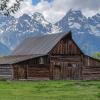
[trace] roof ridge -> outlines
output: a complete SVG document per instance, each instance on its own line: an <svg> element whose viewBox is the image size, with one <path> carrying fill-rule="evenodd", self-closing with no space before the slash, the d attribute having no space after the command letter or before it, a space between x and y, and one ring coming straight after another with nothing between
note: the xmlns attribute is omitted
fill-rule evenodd
<svg viewBox="0 0 100 100"><path fill-rule="evenodd" d="M26 39L23 40L31 39L44 37L49 36L61 34L65 34L66 33L67 34L69 32L58 32L60 33L55 33L42 35L38 36L31 37L27 37Z"/></svg>

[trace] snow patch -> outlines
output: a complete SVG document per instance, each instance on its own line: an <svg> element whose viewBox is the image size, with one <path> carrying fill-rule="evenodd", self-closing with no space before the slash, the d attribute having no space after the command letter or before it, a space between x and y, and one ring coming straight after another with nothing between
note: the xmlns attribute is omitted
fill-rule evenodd
<svg viewBox="0 0 100 100"><path fill-rule="evenodd" d="M81 25L78 23L72 23L74 24L70 26L70 28L74 28L79 29L81 28Z"/></svg>
<svg viewBox="0 0 100 100"><path fill-rule="evenodd" d="M73 17L69 17L68 20L69 23L71 21L75 19Z"/></svg>
<svg viewBox="0 0 100 100"><path fill-rule="evenodd" d="M94 33L96 36L100 36L100 32L97 28L96 26L90 25L90 27L93 35Z"/></svg>
<svg viewBox="0 0 100 100"><path fill-rule="evenodd" d="M100 27L100 24L97 24L96 27Z"/></svg>

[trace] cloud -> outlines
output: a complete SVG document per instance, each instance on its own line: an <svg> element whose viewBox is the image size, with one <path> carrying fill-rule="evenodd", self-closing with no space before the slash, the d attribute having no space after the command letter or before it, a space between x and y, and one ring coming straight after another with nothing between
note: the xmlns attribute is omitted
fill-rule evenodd
<svg viewBox="0 0 100 100"><path fill-rule="evenodd" d="M87 8L91 10L100 10L100 0L73 0L72 4L74 4L72 5L76 7L77 5L78 8L85 9L86 8L87 10Z"/></svg>
<svg viewBox="0 0 100 100"><path fill-rule="evenodd" d="M34 12L34 6L32 4L32 0L24 0L24 2L21 2L21 4L20 8L15 15L15 17L17 17L21 16L25 13L28 13L26 14Z"/></svg>
<svg viewBox="0 0 100 100"><path fill-rule="evenodd" d="M73 9L77 9L82 10L83 14L88 17L100 12L100 0L52 0L52 2L48 2L47 0L40 0L40 2L38 4L34 5L32 4L32 0L26 0L21 4L21 8L16 15L17 16L19 16L23 14L24 13L33 14L34 12L38 12L42 13L47 20L54 23L55 22L59 20L65 15L68 10L72 8Z"/></svg>

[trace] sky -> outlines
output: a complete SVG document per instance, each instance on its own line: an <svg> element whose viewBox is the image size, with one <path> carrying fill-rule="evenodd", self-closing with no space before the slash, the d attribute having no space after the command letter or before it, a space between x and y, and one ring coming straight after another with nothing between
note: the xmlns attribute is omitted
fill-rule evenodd
<svg viewBox="0 0 100 100"><path fill-rule="evenodd" d="M38 4L41 0L32 0L32 4L34 5ZM53 1L54 0L45 0L43 1L48 1L49 3Z"/></svg>
<svg viewBox="0 0 100 100"><path fill-rule="evenodd" d="M23 0L25 1L21 3L21 5L20 9L15 16L18 17L25 13L30 14L28 15L32 15L35 12L39 12L43 14L46 19L51 22L54 23L60 20L68 11L68 10L73 9L77 10L81 10L83 14L87 17L89 17L95 15L96 13L100 13L100 0Z"/></svg>

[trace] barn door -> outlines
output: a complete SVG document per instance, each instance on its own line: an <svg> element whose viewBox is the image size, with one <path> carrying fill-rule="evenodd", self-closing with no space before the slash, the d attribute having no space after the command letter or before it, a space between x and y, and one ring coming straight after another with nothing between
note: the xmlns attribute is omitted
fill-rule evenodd
<svg viewBox="0 0 100 100"><path fill-rule="evenodd" d="M57 63L53 62L52 63L52 70L53 74L52 72L53 78L55 80L57 80L61 79L61 65L60 64L56 62Z"/></svg>
<svg viewBox="0 0 100 100"><path fill-rule="evenodd" d="M22 66L18 68L18 79L27 79L27 68L24 66Z"/></svg>
<svg viewBox="0 0 100 100"><path fill-rule="evenodd" d="M78 80L82 79L82 66L80 62L65 62L62 61L58 62L52 62L51 64L52 68L51 66L52 70L51 69L52 76L53 78L51 79L57 80L61 79L68 80Z"/></svg>
<svg viewBox="0 0 100 100"><path fill-rule="evenodd" d="M63 79L72 80L77 80L81 79L82 71L81 73L82 69L82 68L80 64L78 63L64 63L63 70Z"/></svg>
<svg viewBox="0 0 100 100"><path fill-rule="evenodd" d="M54 74L54 79L57 80L61 79L61 67L57 65L54 66L54 71L53 76Z"/></svg>

